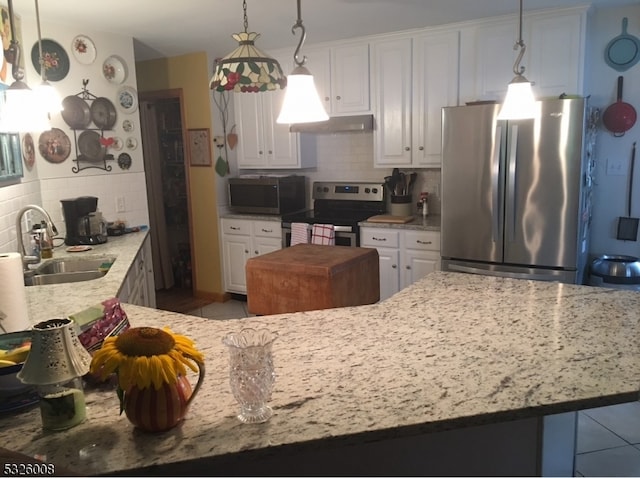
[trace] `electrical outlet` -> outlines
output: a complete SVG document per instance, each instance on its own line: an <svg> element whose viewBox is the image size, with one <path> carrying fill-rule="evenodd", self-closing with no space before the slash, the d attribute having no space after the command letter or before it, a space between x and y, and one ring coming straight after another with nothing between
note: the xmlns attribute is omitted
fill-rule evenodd
<svg viewBox="0 0 640 478"><path fill-rule="evenodd" d="M626 175L626 162L621 159L613 159L609 158L607 161L607 175Z"/></svg>
<svg viewBox="0 0 640 478"><path fill-rule="evenodd" d="M125 212L126 210L125 199L123 196L120 196L116 197L116 212L121 213Z"/></svg>

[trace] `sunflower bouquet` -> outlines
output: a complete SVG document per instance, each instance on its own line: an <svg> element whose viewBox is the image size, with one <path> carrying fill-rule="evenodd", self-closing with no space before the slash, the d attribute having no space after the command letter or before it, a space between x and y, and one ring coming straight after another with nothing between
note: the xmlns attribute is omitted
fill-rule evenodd
<svg viewBox="0 0 640 478"><path fill-rule="evenodd" d="M144 395L160 393L174 398L167 400L167 407L177 407L186 412L186 408L197 391L204 376L204 355L196 349L193 341L187 337L174 333L168 328L161 329L152 327L135 327L127 330L116 336L107 338L100 349L93 355L90 371L104 380L114 373L118 376L118 395L120 399L120 414L124 410L131 421L135 423L127 408L127 402L145 400ZM192 392L188 381L186 381L187 367L200 375L196 389Z"/></svg>

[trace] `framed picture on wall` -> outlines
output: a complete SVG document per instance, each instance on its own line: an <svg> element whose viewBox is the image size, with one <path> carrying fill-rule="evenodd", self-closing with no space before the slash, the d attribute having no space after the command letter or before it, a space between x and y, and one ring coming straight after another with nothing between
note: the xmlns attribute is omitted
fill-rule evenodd
<svg viewBox="0 0 640 478"><path fill-rule="evenodd" d="M0 4L0 37L2 41L3 53L0 57L0 90L4 89L13 83L12 71L13 65L7 58L4 53L8 50L12 39L11 32L11 21L9 15L8 7L4 4ZM19 16L14 13L14 19L15 23L14 27L16 39L22 48L22 54L19 58L19 67L24 70L24 45L22 41L22 35L21 20Z"/></svg>
<svg viewBox="0 0 640 478"><path fill-rule="evenodd" d="M211 166L212 162L211 149L210 132L208 128L203 128L199 129L188 129L189 152L190 158L190 166Z"/></svg>

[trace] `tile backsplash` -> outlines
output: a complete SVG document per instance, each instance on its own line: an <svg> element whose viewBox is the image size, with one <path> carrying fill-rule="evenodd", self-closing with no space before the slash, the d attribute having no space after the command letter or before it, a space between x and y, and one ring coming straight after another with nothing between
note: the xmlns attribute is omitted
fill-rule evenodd
<svg viewBox="0 0 640 478"><path fill-rule="evenodd" d="M357 133L343 133L311 135L302 138L302 154L317 154L317 167L312 170L304 170L299 173L309 177L311 181L318 180L330 180L339 181L343 180L378 181L382 184L385 176L391 175L392 168L373 168L373 132L359 132ZM429 208L430 214L440 214L440 169L425 169L399 168L404 172L416 171L418 176L413 189L414 203L418 202L421 190L429 193Z"/></svg>
<svg viewBox="0 0 640 478"><path fill-rule="evenodd" d="M66 231L60 200L82 196L98 196L98 207L107 221L123 220L130 226L149 225L149 218L147 208L147 199L144 173L134 173L57 178L28 181L0 188L0 252L9 252L17 250L16 230L15 225L16 215L21 208L29 204L41 205L51 216L62 238ZM124 200L125 212L117 212L116 202L119 197ZM33 220L40 220L36 216ZM25 224L22 230L26 230Z"/></svg>

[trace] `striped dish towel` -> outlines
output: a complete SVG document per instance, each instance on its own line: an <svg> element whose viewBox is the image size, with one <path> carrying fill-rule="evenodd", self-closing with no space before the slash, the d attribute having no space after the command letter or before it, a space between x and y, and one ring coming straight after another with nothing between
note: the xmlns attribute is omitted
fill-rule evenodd
<svg viewBox="0 0 640 478"><path fill-rule="evenodd" d="M291 246L298 244L306 244L310 242L310 225L306 223L291 223Z"/></svg>
<svg viewBox="0 0 640 478"><path fill-rule="evenodd" d="M314 224L312 232L312 238L311 242L314 244L331 245L335 245L335 236L334 225L330 224Z"/></svg>

